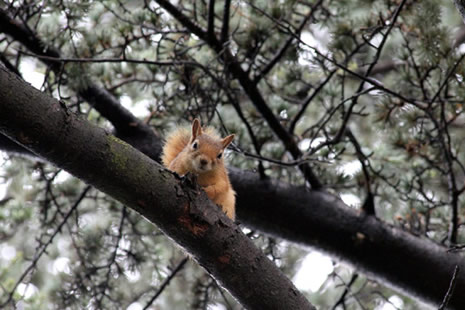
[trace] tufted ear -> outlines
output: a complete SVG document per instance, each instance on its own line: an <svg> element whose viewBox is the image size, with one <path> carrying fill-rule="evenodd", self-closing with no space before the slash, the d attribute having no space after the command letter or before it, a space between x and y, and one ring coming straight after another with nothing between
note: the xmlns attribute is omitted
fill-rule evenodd
<svg viewBox="0 0 465 310"><path fill-rule="evenodd" d="M199 119L195 118L192 123L192 128L191 139L190 143L194 142L195 139L202 134L202 130L201 125Z"/></svg>
<svg viewBox="0 0 465 310"><path fill-rule="evenodd" d="M235 136L236 135L232 134L222 139L222 144L224 149L226 149L229 144L231 143Z"/></svg>

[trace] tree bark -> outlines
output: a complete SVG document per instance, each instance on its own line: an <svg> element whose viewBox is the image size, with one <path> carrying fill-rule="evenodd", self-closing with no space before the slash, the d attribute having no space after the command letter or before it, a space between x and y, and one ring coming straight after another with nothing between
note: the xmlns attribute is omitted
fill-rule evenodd
<svg viewBox="0 0 465 310"><path fill-rule="evenodd" d="M447 248L443 247L423 238L418 237L382 222L370 216L365 216L348 207L335 197L322 191L310 191L273 180L264 181L254 174L231 168L229 176L238 195L237 206L237 214L239 221L250 227L284 239L321 250L336 258L350 263L366 274L387 283L394 288L435 305L439 305L446 291L456 265L465 271L465 266L462 255L447 252ZM0 147L4 150L31 155L30 151L0 134ZM449 304L451 309L461 309L465 303L464 294L454 293ZM2 87L0 104L13 104L15 92L8 96L4 95L8 87ZM456 282L456 292L463 292L465 288L465 276L459 272ZM2 77L0 86L4 86L5 70L1 69ZM153 150L152 158L159 158L158 150ZM94 171L99 171L98 165L92 170L89 165L82 168ZM73 153L75 151L64 150L62 154ZM28 101L23 102L15 103L25 105ZM56 129L46 127L52 132ZM49 105L52 99L47 98ZM20 134L18 139L25 138ZM6 130L1 127L0 132Z"/></svg>
<svg viewBox="0 0 465 310"><path fill-rule="evenodd" d="M274 180L262 180L255 174L242 171L236 168L230 168L231 181L237 193L237 215L240 222L250 227L287 240L324 251L335 258L350 263L366 274L410 295L419 298L436 306L440 304L446 292L456 264L465 271L464 257L456 253L449 253L446 248L426 239L415 236L398 228L389 225L371 216L366 216L343 204L340 200L329 194L322 191L311 191ZM16 97L21 91L5 95L9 87L3 87L6 73L4 69L0 69L0 105L16 104L24 106L30 99L26 95L23 103ZM465 295L458 292L465 291L465 274L459 273L456 279L456 288L449 304L450 309L462 309L465 304ZM0 139L0 148L16 152L31 154L28 150L9 139ZM159 158L158 150L154 149L147 154L153 158ZM101 171L98 165L92 170L91 164L82 168L91 171ZM73 152L65 149L60 157ZM46 98L49 105L56 100ZM52 132L57 128L47 126L48 130ZM37 115L42 115L44 111L38 111ZM0 126L0 132L7 130ZM126 142L132 143L130 136ZM37 121L34 116L32 124ZM6 146L1 142L7 140ZM86 145L93 142L85 141Z"/></svg>
<svg viewBox="0 0 465 310"><path fill-rule="evenodd" d="M189 253L231 293L244 307L252 309L315 309L306 299L280 271L241 231L237 226L226 217L189 178L180 179L129 145L101 129L78 117L66 108L64 104L44 94L23 82L20 78L0 66L0 132L23 146L111 196L140 213L157 226Z"/></svg>
<svg viewBox="0 0 465 310"><path fill-rule="evenodd" d="M446 248L424 238L419 237L383 222L373 216L369 216L345 205L341 200L323 191L310 191L273 180L264 181L252 173L241 172L236 169L231 178L238 195L237 217L242 223L261 231L297 243L316 248L325 252L333 257L349 263L362 272L396 289L436 306L440 304L447 291L456 266L463 270L465 263L463 256L459 254L448 252ZM449 304L449 309L465 309L465 273L459 273L455 281L456 287Z"/></svg>
<svg viewBox="0 0 465 310"><path fill-rule="evenodd" d="M428 240L416 237L373 218L358 214L331 195L322 191L308 191L275 181L264 182L255 175L231 168L231 180L238 194L238 217L241 222L251 227L288 240L323 250L335 257L351 263L366 273L431 303L439 305L446 291L456 264L464 270L460 255L446 252L446 248L439 246ZM155 160L159 158L161 141L148 127L133 122L135 118L109 93L103 89L91 84L79 93L90 102L96 104L96 109L114 125L120 137ZM35 36L0 10L0 30L14 37L35 53L60 58L60 52L52 48L44 48L44 44ZM33 154L0 133L0 148L10 152ZM465 304L464 296L454 293L449 306L458 309ZM464 275L458 274L456 292L463 291L465 283ZM0 104L9 99L2 95ZM49 63L52 67L57 62ZM131 126L138 129L129 130Z"/></svg>

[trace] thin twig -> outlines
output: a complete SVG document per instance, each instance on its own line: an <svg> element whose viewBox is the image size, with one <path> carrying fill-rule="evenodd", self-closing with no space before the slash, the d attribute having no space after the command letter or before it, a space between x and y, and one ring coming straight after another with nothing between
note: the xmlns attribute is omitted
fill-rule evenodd
<svg viewBox="0 0 465 310"><path fill-rule="evenodd" d="M74 212L85 197L88 191L93 187L87 186L83 191L74 204L64 217L63 219L52 234L47 242L43 244L41 250L36 254L31 263L22 274L19 278L16 283L13 287L8 296L8 297L4 303L0 304L0 308L2 309L9 303L10 303L17 288L31 271L35 268L39 260L46 251L48 247L61 230L64 225L65 225L72 214Z"/></svg>
<svg viewBox="0 0 465 310"><path fill-rule="evenodd" d="M344 305L345 299L350 290L351 287L354 283L358 277L358 274L354 273L356 274L353 274L348 284L345 285L345 289L343 293L338 300L334 305L331 310L335 310L337 306L342 305Z"/></svg>
<svg viewBox="0 0 465 310"><path fill-rule="evenodd" d="M222 27L221 32L220 40L221 44L225 44L226 41L228 41L229 29L229 24L230 4L231 0L225 0L224 4L223 23Z"/></svg>
<svg viewBox="0 0 465 310"><path fill-rule="evenodd" d="M288 40L282 45L278 51L258 75L253 79L253 83L258 83L265 75L271 71L275 64L279 62L289 47L295 39L294 36L300 34L305 26L313 16L316 10L321 4L324 0L320 0L313 5L310 11L297 28L294 34L290 36Z"/></svg>
<svg viewBox="0 0 465 310"><path fill-rule="evenodd" d="M447 83L452 75L454 74L456 69L465 57L465 54L463 54L457 61L452 68L448 73L445 79L431 100L431 103L433 103L440 94L442 90L447 84Z"/></svg>
<svg viewBox="0 0 465 310"><path fill-rule="evenodd" d="M209 3L208 15L208 19L207 34L209 38L213 38L215 37L214 28L214 19L215 11L214 13L215 7L215 0L210 0Z"/></svg>
<svg viewBox="0 0 465 310"><path fill-rule="evenodd" d="M156 299L163 291L174 277L184 266L189 259L190 258L186 257L175 267L172 272L163 282L152 298L149 301L143 309L144 310L148 309Z"/></svg>
<svg viewBox="0 0 465 310"><path fill-rule="evenodd" d="M232 147L233 150L247 157L259 160L259 161L268 162L284 167L293 167L308 163L310 162L329 163L329 161L323 161L319 159L313 158L315 159L309 158L302 158L297 160L287 161L286 162L256 154L251 153L241 148L234 144Z"/></svg>
<svg viewBox="0 0 465 310"><path fill-rule="evenodd" d="M363 152L362 148L350 129L346 129L346 135L354 146L356 153L356 155L361 165L363 174L365 179L365 183L367 194L365 201L361 209L368 215L375 215L375 211L374 196L371 186L372 181L369 173L367 165L369 165L368 158Z"/></svg>
<svg viewBox="0 0 465 310"><path fill-rule="evenodd" d="M229 49L225 47L215 38L209 38L206 31L193 22L175 6L166 0L155 0L159 5L167 11L185 27L207 43L223 60L229 72L237 79L247 95L256 108L267 122L269 126L295 160L300 159L303 155L294 138L284 127L266 102L260 90L254 85L247 72L243 70L239 62ZM322 185L319 179L308 164L298 165L299 170L303 173L304 177L313 189L321 189Z"/></svg>
<svg viewBox="0 0 465 310"><path fill-rule="evenodd" d="M18 50L18 53L37 58L42 60L46 60L54 62L69 63L120 63L125 62L129 63L144 64L161 66L184 65L195 66L199 66L199 64L195 62L189 61L153 61L145 59L139 59L117 58L78 58L54 57L36 54Z"/></svg>
<svg viewBox="0 0 465 310"><path fill-rule="evenodd" d="M457 265L456 265L452 278L450 282L449 287L444 297L443 301L439 307L438 310L441 310L446 308L453 294L457 278L458 272L460 271L460 267Z"/></svg>

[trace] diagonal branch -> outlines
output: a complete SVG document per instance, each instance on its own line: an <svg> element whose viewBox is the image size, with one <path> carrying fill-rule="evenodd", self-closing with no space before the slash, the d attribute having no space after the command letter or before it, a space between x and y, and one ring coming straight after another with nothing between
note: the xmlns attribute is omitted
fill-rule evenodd
<svg viewBox="0 0 465 310"><path fill-rule="evenodd" d="M246 175L234 169L230 177L238 193L238 215L241 221L246 218L246 224L257 229L262 229L271 234L296 242L326 250L335 256L351 262L370 275L376 275L381 279L389 281L393 285L408 290L411 294L420 296L426 300L432 300L436 305L441 301L443 296L438 296L438 291L444 292L447 287L442 284L450 282L450 272L458 259L458 264L463 264L463 260L459 260L459 256L445 254L445 249L426 240L414 237L407 233L376 220L366 220L326 193L305 192L300 189L280 183L269 183L266 188L270 191L261 191L260 188L266 184L251 175ZM448 305L453 309L460 309L465 302L464 297L455 294ZM463 275L459 275L456 281L458 291L465 290ZM307 213L294 210L294 206L304 209ZM277 202L272 204L266 203L270 201ZM264 210L265 206L270 208Z"/></svg>
<svg viewBox="0 0 465 310"><path fill-rule="evenodd" d="M179 21L186 28L201 39L207 42L212 49L222 58L227 68L238 81L249 98L256 108L267 122L270 127L275 134L281 141L286 149L292 156L296 160L301 159L303 154L294 138L279 121L273 112L269 107L257 87L242 68L240 64L232 54L229 49L225 47L215 38L210 38L205 31L195 24L185 15L168 1L164 0L156 0L157 3ZM313 189L320 189L322 186L319 180L307 163L298 166L306 179Z"/></svg>
<svg viewBox="0 0 465 310"><path fill-rule="evenodd" d="M45 243L41 244L32 261L29 265L23 272L13 287L5 300L0 304L0 308L6 307L13 299L14 294L19 286L22 282L33 270L44 253L46 253L48 248L53 242L56 236L61 232L63 227L68 221L68 220L86 196L88 192L92 187L88 185L81 193L76 201L70 209L64 216L63 219L60 223L55 229L49 238Z"/></svg>
<svg viewBox="0 0 465 310"><path fill-rule="evenodd" d="M13 72L19 76L21 76L21 74L17 68L4 56L6 55L1 54L0 56L0 60L6 68Z"/></svg>
<svg viewBox="0 0 465 310"><path fill-rule="evenodd" d="M315 309L282 273L224 213L220 210L192 180L178 177L127 144L69 111L65 105L25 83L12 73L0 66L0 131L7 136L67 171L143 215L191 255L198 263L218 280L244 307L252 309Z"/></svg>
<svg viewBox="0 0 465 310"><path fill-rule="evenodd" d="M361 209L368 215L376 215L375 210L374 195L372 189L372 185L371 187L372 181L368 169L367 165L369 165L368 157L364 154L361 146L354 135L350 129L346 130L346 135L352 144L355 149L356 155L361 165L367 194L365 201Z"/></svg>
<svg viewBox="0 0 465 310"><path fill-rule="evenodd" d="M465 23L465 0L454 0L454 5L455 3L456 8L460 14L464 23Z"/></svg>
<svg viewBox="0 0 465 310"><path fill-rule="evenodd" d="M410 295L436 305L442 302L443 294L449 286L451 270L458 264L463 271L465 265L462 256L430 241L389 225L373 217L368 217L345 205L338 199L330 194L320 191L307 191L303 188L270 179L264 180L255 174L231 168L229 172L231 181L237 194L237 218L246 226L289 241L324 251L334 257L354 265L359 271L388 284ZM449 303L450 309L461 309L465 301L465 294L454 294ZM66 157L75 158L74 144L63 150L52 149L51 155L58 156L61 152ZM101 162L85 162L83 170L101 171ZM461 273L456 280L456 291L465 291L465 274ZM2 94L7 88L0 87L0 96L5 100L0 102L0 111L3 104L12 104L14 98ZM142 161L139 153L130 156L129 163ZM125 180L113 174L112 181L113 187ZM151 181L147 181L151 189L149 198L158 186ZM137 165L134 170L149 173L143 165ZM94 139L87 139L85 145L93 149ZM0 131L6 130L2 123L3 112L0 112ZM177 197L175 193L167 193L166 201ZM155 158L160 156L153 149L150 157ZM49 123L51 131L61 128ZM138 198L143 197L137 189L134 193ZM81 130L88 131L90 125L86 125ZM173 222L173 227L178 228L180 223ZM51 144L56 142L58 137L53 137ZM0 77L0 85L6 85ZM25 129L31 124L26 122ZM42 110L36 115L43 115ZM24 85L25 90L30 86ZM39 124L35 119L34 124Z"/></svg>
<svg viewBox="0 0 465 310"><path fill-rule="evenodd" d="M345 289L343 293L338 300L334 305L332 308L332 310L336 310L339 305L343 305L341 306L345 307L345 300L347 296L351 289L351 287L357 279L358 278L358 274L354 273L356 274L353 274L349 282L350 283L345 284Z"/></svg>
<svg viewBox="0 0 465 310"><path fill-rule="evenodd" d="M457 274L459 273L460 269L461 268L457 265L454 270L454 272L451 279L450 284L443 301L440 305L438 309L438 310L442 310L446 308L453 294L455 289L455 285L457 278Z"/></svg>
<svg viewBox="0 0 465 310"><path fill-rule="evenodd" d="M372 216L366 216L353 208L347 207L340 199L321 191L306 191L275 180L261 181L254 174L235 171L231 174L234 187L238 195L238 208L237 213L239 220L245 225L274 236L307 246L314 247L329 254L334 258L340 258L354 266L357 271L376 277L380 281L417 298L435 305L440 304L449 285L451 271L458 264L461 268L465 268L465 262L462 255L450 256L446 248L426 239L415 236L408 232L385 223ZM449 302L450 309L462 309L465 302L465 294L453 294ZM465 274L459 274L455 281L455 292L465 291Z"/></svg>
<svg viewBox="0 0 465 310"><path fill-rule="evenodd" d="M257 83L272 70L275 65L280 61L289 47L295 40L295 36L299 36L305 26L313 16L317 8L322 4L323 0L319 0L312 6L311 10L305 17L297 28L294 34L289 37L279 49L277 53L273 57L261 71L253 80L255 84Z"/></svg>
<svg viewBox="0 0 465 310"><path fill-rule="evenodd" d="M35 154L25 148L9 138L4 135L0 133L0 150L7 152L19 154L29 156L36 156Z"/></svg>
<svg viewBox="0 0 465 310"><path fill-rule="evenodd" d="M187 262L189 260L188 257L185 257L172 271L170 275L163 281L158 289L152 297L147 303L143 309L143 310L147 310L164 290L169 284L170 282L175 276L184 266Z"/></svg>
<svg viewBox="0 0 465 310"><path fill-rule="evenodd" d="M406 0L402 0L402 1L397 8L390 22L389 26L380 43L377 49L373 60L368 67L364 75L363 76L365 79L362 79L357 90L354 92L357 93L363 91L366 80L370 75L376 64L377 64L383 50L383 48L399 16L402 9L406 2ZM344 116L342 123L343 124L333 139L333 141L339 141L345 133L347 124L354 108L358 104L358 96L353 99L351 104L349 106L347 111Z"/></svg>
<svg viewBox="0 0 465 310"><path fill-rule="evenodd" d="M333 69L326 77L314 90L308 97L304 99L302 104L301 105L302 107L292 120L289 126L289 131L290 133L294 133L296 127L299 120L301 119L309 105L313 100L319 93L323 88L324 86L328 84L328 83L337 71L337 69Z"/></svg>
<svg viewBox="0 0 465 310"><path fill-rule="evenodd" d="M209 38L213 42L219 43L214 36L213 38L208 37L207 32L199 26L190 20L190 18L184 14L175 6L170 2L166 0L156 0L157 3L174 17L184 26L190 31L204 41L209 42Z"/></svg>

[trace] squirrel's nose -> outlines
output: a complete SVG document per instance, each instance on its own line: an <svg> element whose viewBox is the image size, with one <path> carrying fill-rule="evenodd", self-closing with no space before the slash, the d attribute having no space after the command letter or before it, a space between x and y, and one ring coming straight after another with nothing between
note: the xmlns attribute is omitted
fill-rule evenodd
<svg viewBox="0 0 465 310"><path fill-rule="evenodd" d="M204 166L208 164L207 160L203 159L201 159L200 162L201 165Z"/></svg>

